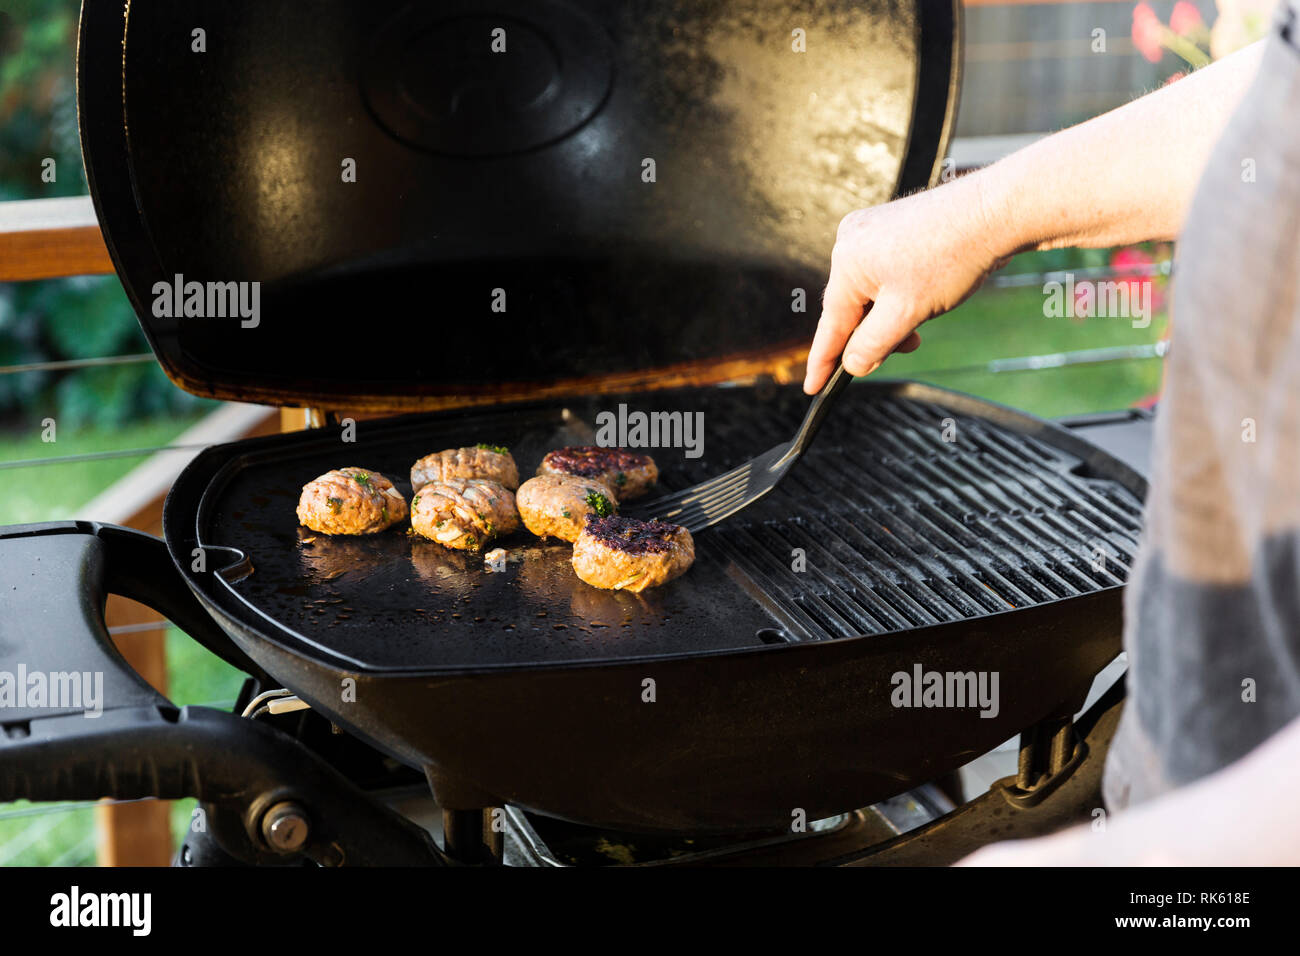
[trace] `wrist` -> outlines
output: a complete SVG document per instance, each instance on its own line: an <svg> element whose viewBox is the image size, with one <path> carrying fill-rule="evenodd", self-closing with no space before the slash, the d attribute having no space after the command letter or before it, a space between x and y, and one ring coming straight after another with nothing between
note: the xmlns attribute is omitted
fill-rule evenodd
<svg viewBox="0 0 1300 956"><path fill-rule="evenodd" d="M984 251L991 264L1002 262L1018 253L1034 248L1035 242L1028 237L1018 207L1013 175L1008 172L1005 160L971 173L959 180L969 183L974 211L974 239Z"/></svg>

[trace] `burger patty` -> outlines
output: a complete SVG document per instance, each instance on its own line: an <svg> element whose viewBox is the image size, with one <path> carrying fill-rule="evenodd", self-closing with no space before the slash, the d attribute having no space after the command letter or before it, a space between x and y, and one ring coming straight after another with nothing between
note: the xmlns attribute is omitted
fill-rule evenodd
<svg viewBox="0 0 1300 956"><path fill-rule="evenodd" d="M695 557L693 539L687 528L657 520L647 521L617 516L603 518L593 517L586 518L585 527L575 543L571 561L576 574L584 582L599 588L637 592L663 584L681 575L691 566Z"/></svg>
<svg viewBox="0 0 1300 956"><path fill-rule="evenodd" d="M520 516L525 527L538 537L554 537L570 542L576 541L583 529L584 521L588 514L609 515L617 511L617 497L611 488L601 480L578 477L573 475L548 473L539 475L524 482L517 492L516 499Z"/></svg>
<svg viewBox="0 0 1300 956"><path fill-rule="evenodd" d="M452 479L428 483L419 488L412 501L411 524L416 532L449 548L460 550L479 550L494 537L512 532L519 527L514 494L497 482L483 479Z"/></svg>
<svg viewBox="0 0 1300 956"><path fill-rule="evenodd" d="M406 518L408 511L406 501L386 477L369 469L347 467L332 470L308 483L303 487L297 509L299 523L319 532L332 535L353 535L377 533Z"/></svg>
<svg viewBox="0 0 1300 956"><path fill-rule="evenodd" d="M543 459L537 474L568 474L581 477L601 479L615 491L620 501L636 498L646 493L658 479L658 468L650 456L615 448L603 448L595 446L572 446L551 451Z"/></svg>
<svg viewBox="0 0 1300 956"><path fill-rule="evenodd" d="M515 461L507 449L499 446L479 446L448 449L425 456L414 463L410 476L412 488L417 489L428 483L458 479L476 478L493 481L512 491L519 487L519 475Z"/></svg>

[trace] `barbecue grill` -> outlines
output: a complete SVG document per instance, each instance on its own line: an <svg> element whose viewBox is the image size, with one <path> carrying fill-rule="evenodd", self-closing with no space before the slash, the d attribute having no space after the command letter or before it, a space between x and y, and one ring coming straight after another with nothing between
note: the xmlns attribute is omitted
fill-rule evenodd
<svg viewBox="0 0 1300 956"><path fill-rule="evenodd" d="M698 537L696 566L672 584L637 595L592 589L572 575L566 547L516 536L503 569L402 532L338 539L300 529L293 510L302 483L338 465L361 464L389 476L409 499L409 463L432 450L482 442L508 445L526 475L552 447L592 443L598 413L619 408L704 415L704 454L653 448L666 492L688 487L789 436L807 404L788 379L815 317L791 305L814 296L840 214L934 180L953 119L958 31L954 4L707 2L421 4L134 3L85 5L78 49L81 132L88 177L116 268L163 367L179 386L212 397L405 415L378 419L319 414L316 429L207 448L185 469L166 500L165 543L111 526L69 523L2 529L0 663L108 674L106 715L92 723L48 707L0 714L0 798L199 797L212 824L184 847L184 862L556 862L586 834L631 833L666 859L773 859L794 843L798 860L946 861L994 837L1048 830L1096 805L1096 774L1123 692L1119 688L1075 722L1096 674L1119 653L1120 591L1136 547L1145 482L1133 468L1065 428L968 396L910 382L855 383L840 401L809 454L758 504ZM170 706L111 652L101 619L107 592L145 601L250 677L234 714ZM1020 773L956 811L931 783L1020 732ZM998 680L985 706L897 691L901 680L933 674ZM185 314L186 281L210 290L260 282L258 313ZM393 794L428 785L444 817L439 847ZM43 615L39 638L14 633L35 607Z"/></svg>

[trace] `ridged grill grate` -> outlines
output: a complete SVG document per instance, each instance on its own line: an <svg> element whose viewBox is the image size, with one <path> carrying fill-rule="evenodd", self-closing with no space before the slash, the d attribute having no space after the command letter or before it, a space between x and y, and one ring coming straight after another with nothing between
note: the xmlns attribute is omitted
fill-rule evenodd
<svg viewBox="0 0 1300 956"><path fill-rule="evenodd" d="M1078 459L1032 438L916 400L898 397L858 404L852 414L834 416L809 454L778 489L747 512L710 532L736 564L787 618L787 629L800 640L885 632L959 620L1092 592L1125 581L1137 546L1142 503L1118 482L1086 477ZM761 429L761 421L735 421L727 437Z"/></svg>

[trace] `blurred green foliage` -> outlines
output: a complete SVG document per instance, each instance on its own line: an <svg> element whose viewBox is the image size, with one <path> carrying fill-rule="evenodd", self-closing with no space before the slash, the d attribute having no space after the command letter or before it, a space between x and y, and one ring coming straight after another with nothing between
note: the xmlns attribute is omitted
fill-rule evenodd
<svg viewBox="0 0 1300 956"><path fill-rule="evenodd" d="M0 16L0 201L82 195L87 191L78 138L75 89L75 47L79 4L73 0L9 0ZM89 277L0 285L0 367L148 352L148 346L117 277ZM155 416L197 412L203 403L170 384L156 363L148 362L55 372L43 371L0 375L0 422L14 430L49 416L69 428L95 427L108 428ZM45 182L41 174L45 160L54 159L54 182Z"/></svg>
<svg viewBox="0 0 1300 956"><path fill-rule="evenodd" d="M0 285L0 367L149 352L149 347L119 281L113 275ZM170 383L156 361L149 361L62 371L27 371L0 375L0 421L11 429L29 428L46 416L55 418L61 427L76 429L87 427L112 428L158 416L191 415L211 403L189 395Z"/></svg>
<svg viewBox="0 0 1300 956"><path fill-rule="evenodd" d="M73 0L30 0L18 3L8 2L0 16L0 201L85 194L87 188L80 157L75 94L75 43L79 4ZM49 157L56 161L55 182L42 182L42 162Z"/></svg>

